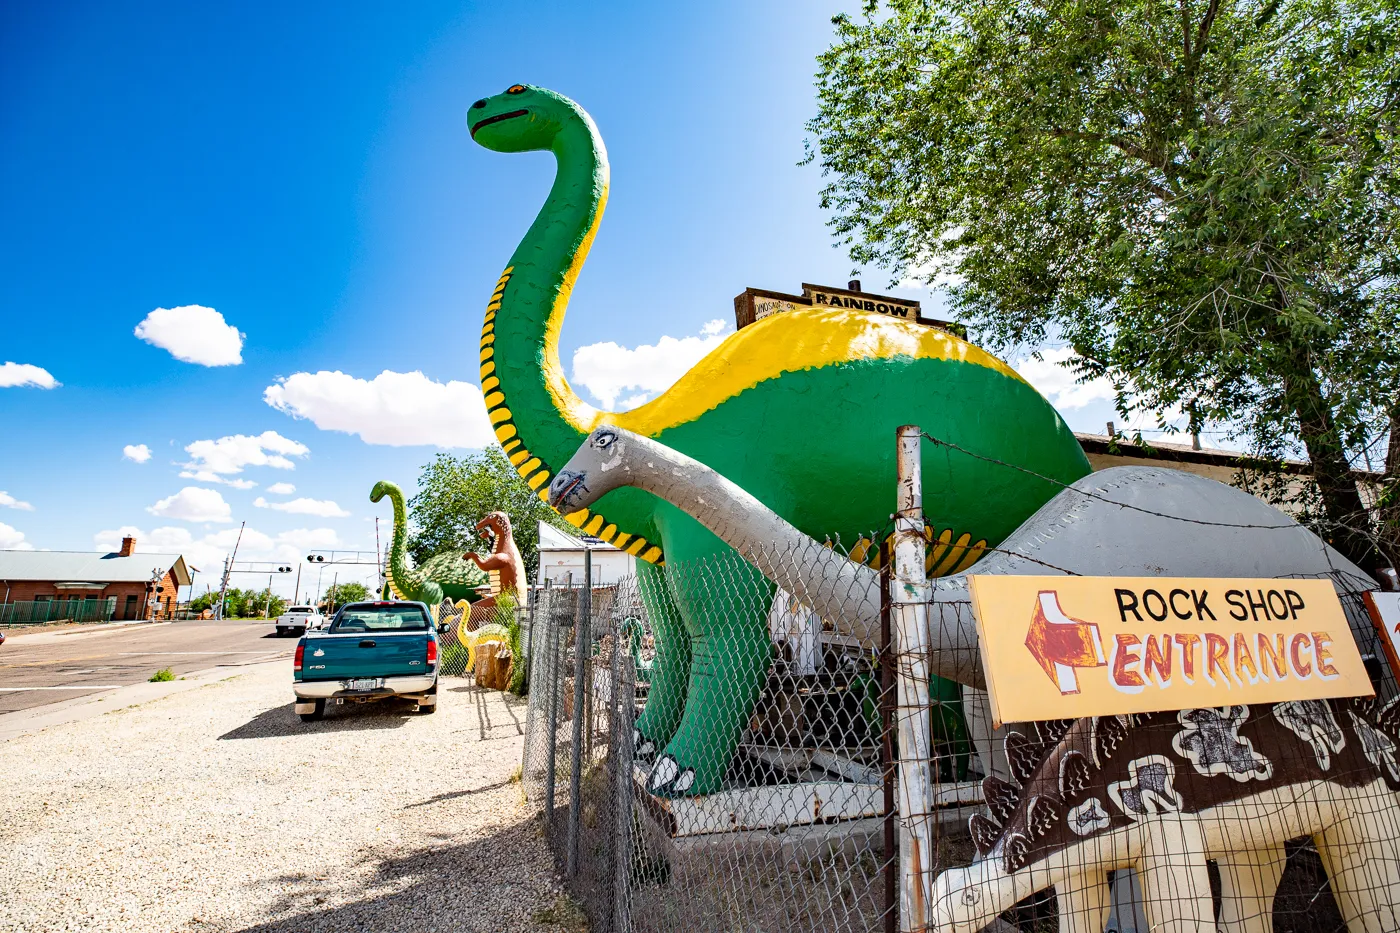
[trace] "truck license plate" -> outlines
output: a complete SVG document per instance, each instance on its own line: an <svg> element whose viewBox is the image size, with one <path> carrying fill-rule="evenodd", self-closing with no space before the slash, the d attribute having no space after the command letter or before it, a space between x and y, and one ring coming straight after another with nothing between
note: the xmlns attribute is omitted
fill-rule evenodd
<svg viewBox="0 0 1400 933"><path fill-rule="evenodd" d="M352 690L371 690L382 686L382 679L374 678L363 678L361 679L352 679L347 682L347 689Z"/></svg>

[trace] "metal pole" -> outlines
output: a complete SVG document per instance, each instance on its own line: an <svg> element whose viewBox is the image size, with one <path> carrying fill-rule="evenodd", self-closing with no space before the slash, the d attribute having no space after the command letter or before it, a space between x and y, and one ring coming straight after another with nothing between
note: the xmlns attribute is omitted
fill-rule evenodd
<svg viewBox="0 0 1400 933"><path fill-rule="evenodd" d="M566 858L566 876L571 878L577 875L581 810L581 775L583 759L585 685L591 646L590 624L591 604L591 550L585 544L584 559L584 583L580 598L578 622L575 629L574 694L570 786L570 803Z"/></svg>
<svg viewBox="0 0 1400 933"><path fill-rule="evenodd" d="M922 933L930 921L929 874L934 866L929 821L934 808L930 772L932 763L927 621L930 592L924 565L926 546L922 508L921 458L921 431L917 426L907 425L898 428L897 483L894 576L891 586L893 649L896 657L899 751L901 892L900 931Z"/></svg>
<svg viewBox="0 0 1400 933"><path fill-rule="evenodd" d="M611 692L614 705L611 755L613 762L615 830L613 852L613 914L612 933L627 933L630 929L630 899L629 890L631 865L633 722L635 707L635 671L632 666L630 653L625 653L624 644L627 634L620 626L615 628L611 664ZM614 618L623 613L614 612Z"/></svg>
<svg viewBox="0 0 1400 933"><path fill-rule="evenodd" d="M293 604L299 604L299 590L302 567L300 563L298 563L296 583L294 589L294 593Z"/></svg>
<svg viewBox="0 0 1400 933"><path fill-rule="evenodd" d="M560 680L560 665L562 652L559 635L558 613L551 611L546 618L546 647L548 662L549 699L548 708L549 725L548 732L547 776L545 798L545 811L548 829L552 832L555 806L557 739L558 721L557 717Z"/></svg>
<svg viewBox="0 0 1400 933"><path fill-rule="evenodd" d="M533 671L535 666L533 648L533 640L535 625L536 602L538 601L538 594L532 593L530 585L526 582L524 591L527 601L527 627L524 657L522 661L526 666L525 671L525 680L526 690L530 692L532 685Z"/></svg>
<svg viewBox="0 0 1400 933"><path fill-rule="evenodd" d="M884 933L897 933L899 916L899 851L895 783L895 681L894 658L891 648L891 572L892 564L889 541L882 544L880 610L880 683L879 706L881 729L881 763L883 786L884 824L883 828L884 882Z"/></svg>

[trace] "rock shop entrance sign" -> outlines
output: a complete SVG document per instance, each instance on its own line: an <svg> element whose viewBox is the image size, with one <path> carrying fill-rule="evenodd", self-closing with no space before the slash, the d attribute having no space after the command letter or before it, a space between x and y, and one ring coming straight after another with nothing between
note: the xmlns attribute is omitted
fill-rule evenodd
<svg viewBox="0 0 1400 933"><path fill-rule="evenodd" d="M973 575L971 589L994 719L999 723L1211 707L1293 700L1371 695L1373 691L1334 588L1327 580L983 576Z"/></svg>

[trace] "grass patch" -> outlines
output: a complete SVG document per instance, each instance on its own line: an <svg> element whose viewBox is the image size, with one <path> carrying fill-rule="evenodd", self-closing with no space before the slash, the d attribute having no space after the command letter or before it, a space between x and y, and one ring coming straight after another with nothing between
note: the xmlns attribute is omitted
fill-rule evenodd
<svg viewBox="0 0 1400 933"><path fill-rule="evenodd" d="M150 677L148 682L167 682L175 680L172 668L168 667L159 670Z"/></svg>
<svg viewBox="0 0 1400 933"><path fill-rule="evenodd" d="M561 894L551 906L535 911L530 918L536 925L552 927L570 933L588 933L589 929L587 918L580 905L567 894Z"/></svg>

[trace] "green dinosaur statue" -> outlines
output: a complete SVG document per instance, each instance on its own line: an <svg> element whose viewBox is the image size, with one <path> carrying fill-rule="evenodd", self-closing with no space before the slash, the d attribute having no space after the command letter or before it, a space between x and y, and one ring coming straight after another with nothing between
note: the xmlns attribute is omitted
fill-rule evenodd
<svg viewBox="0 0 1400 933"><path fill-rule="evenodd" d="M430 606L440 604L445 597L453 601L475 602L482 597L475 588L489 583L487 573L468 561L458 551L446 551L433 556L415 569L408 566L406 509L403 493L397 485L388 481L378 481L373 488L369 499L376 504L387 495L393 505L394 525L386 587L399 598L424 602Z"/></svg>
<svg viewBox="0 0 1400 933"><path fill-rule="evenodd" d="M644 638L644 626L639 619L630 616L625 618L620 628L620 635L627 639L629 653L633 663L636 683L640 685L646 685L650 683L651 674L655 661L655 657L649 660L642 658L641 649Z"/></svg>
<svg viewBox="0 0 1400 933"><path fill-rule="evenodd" d="M487 306L479 353L482 393L497 439L520 474L547 501L547 484L593 429L608 423L662 441L732 480L811 537L850 543L885 524L896 506L895 428L910 423L972 451L1068 483L1090 472L1089 465L1073 434L1046 400L1007 365L943 329L850 309L799 309L773 315L737 331L657 398L629 412L600 412L580 399L565 380L558 344L566 306L603 214L610 179L605 149L592 119L573 101L543 88L517 84L468 108L468 126L476 143L499 152L551 151L558 171L544 205L494 287ZM572 524L639 557L639 587L658 647L647 704L633 735L641 759L658 754L648 788L660 795L709 793L720 787L772 656L766 618L775 588L728 546L682 510L640 489L625 486L566 516ZM926 443L923 456L925 513L936 525L930 562L936 575L963 570L1053 496L1061 487L1017 470Z"/></svg>

